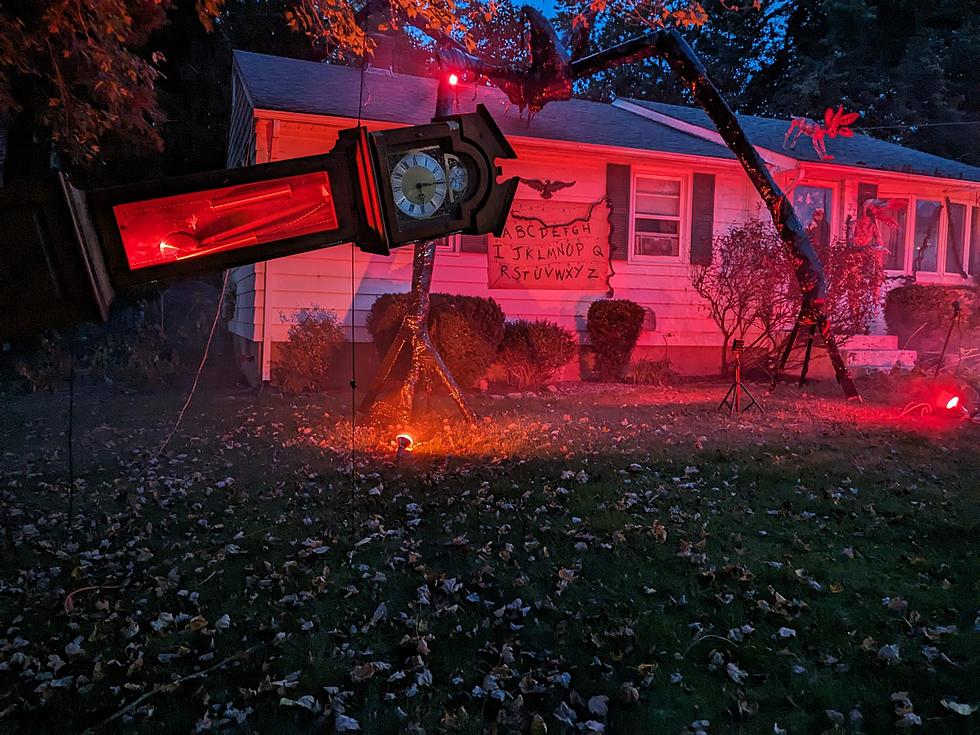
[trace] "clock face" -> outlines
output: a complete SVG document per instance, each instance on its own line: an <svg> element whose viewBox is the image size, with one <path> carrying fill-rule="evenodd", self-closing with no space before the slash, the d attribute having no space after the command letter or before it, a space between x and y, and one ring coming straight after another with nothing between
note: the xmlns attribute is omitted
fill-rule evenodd
<svg viewBox="0 0 980 735"><path fill-rule="evenodd" d="M449 170L449 185L454 195L458 196L466 192L469 186L469 173L466 167L459 163L454 163Z"/></svg>
<svg viewBox="0 0 980 735"><path fill-rule="evenodd" d="M391 171L391 184L395 204L402 213L416 219L426 219L434 216L441 208L446 199L448 190L446 171L437 159L425 152L415 151L406 154L400 158Z"/></svg>

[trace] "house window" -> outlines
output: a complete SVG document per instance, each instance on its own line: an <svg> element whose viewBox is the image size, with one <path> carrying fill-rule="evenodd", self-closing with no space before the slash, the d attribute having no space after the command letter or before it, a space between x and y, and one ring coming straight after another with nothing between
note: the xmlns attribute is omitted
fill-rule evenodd
<svg viewBox="0 0 980 735"><path fill-rule="evenodd" d="M884 259L884 266L885 270L900 271L905 271L905 252L907 208L904 208L894 214L895 227L882 221L878 223L882 246L888 251Z"/></svg>
<svg viewBox="0 0 980 735"><path fill-rule="evenodd" d="M793 190L793 206L798 216L805 227L812 241L815 246L825 247L829 245L831 235L830 227L833 197L832 188L800 185Z"/></svg>
<svg viewBox="0 0 980 735"><path fill-rule="evenodd" d="M976 277L980 276L980 207L975 207L972 208L971 226L969 248L969 273Z"/></svg>
<svg viewBox="0 0 980 735"><path fill-rule="evenodd" d="M967 206L957 203L949 203L948 224L944 270L945 274L960 275L966 273L966 262L964 258L964 246L966 230L966 222Z"/></svg>
<svg viewBox="0 0 980 735"><path fill-rule="evenodd" d="M670 179L639 176L635 178L634 203L634 256L680 257L681 207L681 181L677 179Z"/></svg>
<svg viewBox="0 0 980 735"><path fill-rule="evenodd" d="M942 211L942 205L939 201L923 200L916 200L915 213L912 272L936 272L938 265L938 247L940 223L940 215Z"/></svg>

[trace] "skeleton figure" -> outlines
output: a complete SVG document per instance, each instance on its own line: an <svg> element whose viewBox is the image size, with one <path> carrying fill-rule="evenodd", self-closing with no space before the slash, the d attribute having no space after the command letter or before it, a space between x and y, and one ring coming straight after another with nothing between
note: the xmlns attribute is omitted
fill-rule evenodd
<svg viewBox="0 0 980 735"><path fill-rule="evenodd" d="M794 149L800 137L805 135L811 138L812 145L820 160L825 161L833 160L834 156L827 153L825 139L838 137L853 137L854 133L849 127L860 117L860 112L843 113L843 106L839 106L835 112L832 107L825 110L823 122L819 123L805 117L793 117L785 136L783 147L787 149Z"/></svg>
<svg viewBox="0 0 980 735"><path fill-rule="evenodd" d="M896 229L899 225L897 218L900 213L904 212L908 204L908 199L894 198L891 199L870 199L865 201L861 212L855 224L852 241L854 247L861 248L872 247L887 252L889 251L882 241L879 224L883 224Z"/></svg>

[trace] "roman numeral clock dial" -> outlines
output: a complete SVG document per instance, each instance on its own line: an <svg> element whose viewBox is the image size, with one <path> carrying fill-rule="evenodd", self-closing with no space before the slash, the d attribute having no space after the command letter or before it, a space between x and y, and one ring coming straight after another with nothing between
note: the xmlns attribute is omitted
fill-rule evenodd
<svg viewBox="0 0 980 735"><path fill-rule="evenodd" d="M424 219L432 217L440 211L447 198L448 189L445 169L434 157L424 152L414 151L406 154L399 159L391 171L391 185L395 204L402 214L415 219Z"/></svg>

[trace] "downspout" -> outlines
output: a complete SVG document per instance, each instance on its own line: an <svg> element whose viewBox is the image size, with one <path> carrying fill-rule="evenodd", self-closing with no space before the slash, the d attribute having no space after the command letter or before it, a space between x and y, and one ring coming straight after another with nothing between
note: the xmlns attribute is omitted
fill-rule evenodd
<svg viewBox="0 0 980 735"><path fill-rule="evenodd" d="M269 321L269 266L268 261L263 261L263 294L262 299L263 313L260 373L260 382L265 383L271 381L271 345Z"/></svg>
<svg viewBox="0 0 980 735"><path fill-rule="evenodd" d="M260 380L264 384L271 380L271 346L270 323L269 288L269 261L263 261L263 295L262 299L263 311L263 322L261 347ZM276 119L268 122L265 127L267 138L267 162L272 162L274 159L280 131L280 121Z"/></svg>

